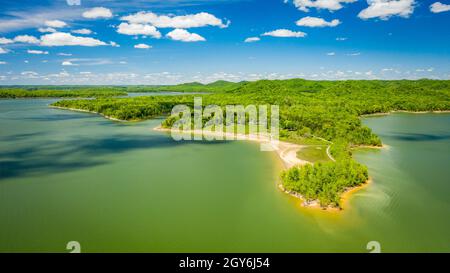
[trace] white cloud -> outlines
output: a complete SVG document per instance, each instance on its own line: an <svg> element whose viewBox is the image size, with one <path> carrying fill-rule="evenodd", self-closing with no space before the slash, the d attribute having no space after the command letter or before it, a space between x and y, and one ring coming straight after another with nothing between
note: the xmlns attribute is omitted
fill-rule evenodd
<svg viewBox="0 0 450 273"><path fill-rule="evenodd" d="M88 10L82 13L82 16L85 18L91 19L100 18L111 18L113 15L110 9L102 7L95 7L93 8Z"/></svg>
<svg viewBox="0 0 450 273"><path fill-rule="evenodd" d="M7 62L1 61L0 60L0 65L4 65L8 63Z"/></svg>
<svg viewBox="0 0 450 273"><path fill-rule="evenodd" d="M204 12L199 12L201 13L180 16L176 16L158 15L154 13L150 12L144 12L142 11L137 13L122 17L121 16L121 20L128 21L129 23L140 24L150 24L156 27L161 28L189 28L209 26L217 26L223 28L227 27L229 23L224 24L221 19L218 18L211 14Z"/></svg>
<svg viewBox="0 0 450 273"><path fill-rule="evenodd" d="M343 8L342 3L352 3L358 1L356 0L294 0L294 5L299 9L303 11L308 12L310 7L311 8L322 9L326 9L332 11L338 10L342 8Z"/></svg>
<svg viewBox="0 0 450 273"><path fill-rule="evenodd" d="M110 41L109 45L113 47L120 47L120 45L113 41Z"/></svg>
<svg viewBox="0 0 450 273"><path fill-rule="evenodd" d="M325 55L331 56L335 56L336 55L335 52L330 52Z"/></svg>
<svg viewBox="0 0 450 273"><path fill-rule="evenodd" d="M38 27L38 31L42 33L50 33L57 32L57 30L53 28L49 27L44 28L40 27L39 29Z"/></svg>
<svg viewBox="0 0 450 273"><path fill-rule="evenodd" d="M26 43L35 44L39 44L40 42L41 41L37 38L33 36L27 35L18 35L20 36L16 36L14 39L15 42Z"/></svg>
<svg viewBox="0 0 450 273"><path fill-rule="evenodd" d="M430 6L430 11L434 13L438 13L443 12L450 11L450 5L446 4L443 4L439 2L436 2L431 5Z"/></svg>
<svg viewBox="0 0 450 273"><path fill-rule="evenodd" d="M122 34L129 35L143 35L150 36L155 38L159 38L161 37L161 33L155 27L151 25L140 24L130 23L132 24L126 23L122 23L117 27L117 32Z"/></svg>
<svg viewBox="0 0 450 273"><path fill-rule="evenodd" d="M67 4L71 6L76 5L81 5L81 0L66 0Z"/></svg>
<svg viewBox="0 0 450 273"><path fill-rule="evenodd" d="M87 37L82 37L74 36L69 33L58 32L41 36L41 45L46 46L90 46L88 47L106 45L106 43L102 41L93 38Z"/></svg>
<svg viewBox="0 0 450 273"><path fill-rule="evenodd" d="M63 56L71 56L74 54L66 53L59 53L56 55Z"/></svg>
<svg viewBox="0 0 450 273"><path fill-rule="evenodd" d="M260 41L260 38L258 37L251 37L247 38L243 41L246 43L248 43Z"/></svg>
<svg viewBox="0 0 450 273"><path fill-rule="evenodd" d="M184 29L175 29L167 34L166 36L171 39L173 40L187 42L191 42L206 41L206 39L199 35L195 33L191 33L187 31Z"/></svg>
<svg viewBox="0 0 450 273"><path fill-rule="evenodd" d="M358 15L359 18L363 19L380 18L384 20L388 19L392 16L398 16L406 18L413 14L415 1L413 0L366 0L369 5L366 9L362 10Z"/></svg>
<svg viewBox="0 0 450 273"><path fill-rule="evenodd" d="M73 65L80 66L78 65L87 66L106 65L113 64L113 63L110 59L106 58L74 58L70 59L66 59L63 61L67 62L69 62Z"/></svg>
<svg viewBox="0 0 450 273"><path fill-rule="evenodd" d="M91 30L84 28L83 29L79 29L71 31L73 33L87 35L94 33Z"/></svg>
<svg viewBox="0 0 450 273"><path fill-rule="evenodd" d="M64 66L76 66L76 64L74 64L70 61L63 61L61 65Z"/></svg>
<svg viewBox="0 0 450 273"><path fill-rule="evenodd" d="M24 71L20 73L22 74L20 75L27 76L31 76L31 77L39 75L39 73L32 71Z"/></svg>
<svg viewBox="0 0 450 273"><path fill-rule="evenodd" d="M348 39L349 38L343 37L338 37L337 36L336 41L344 41Z"/></svg>
<svg viewBox="0 0 450 273"><path fill-rule="evenodd" d="M134 46L134 48L141 49L150 49L151 47L151 46L146 44L140 43L142 44L138 44Z"/></svg>
<svg viewBox="0 0 450 273"><path fill-rule="evenodd" d="M426 69L424 68L420 68L416 69L416 72L432 72L435 70L433 69L435 68L431 67Z"/></svg>
<svg viewBox="0 0 450 273"><path fill-rule="evenodd" d="M14 42L13 40L7 38L1 37L0 38L0 44L10 44Z"/></svg>
<svg viewBox="0 0 450 273"><path fill-rule="evenodd" d="M314 27L334 27L340 24L341 22L337 19L335 19L329 22L321 18L316 17L312 17L308 16L300 19L295 23L299 26Z"/></svg>
<svg viewBox="0 0 450 273"><path fill-rule="evenodd" d="M360 52L357 52L353 53L345 54L348 56L358 56L362 54Z"/></svg>
<svg viewBox="0 0 450 273"><path fill-rule="evenodd" d="M65 20L75 20L79 19L80 15L80 10L77 8L63 8L63 9L52 7L43 8L43 7L30 8L32 9L26 8L18 9L7 11L8 10L2 11L2 16L0 16L0 32L7 32L11 33L19 30L35 28L45 26L45 21L59 19L63 18Z"/></svg>
<svg viewBox="0 0 450 273"><path fill-rule="evenodd" d="M276 30L268 32L262 34L262 36L283 37L297 37L297 38L301 37L305 37L307 34L303 32L295 32L290 30L284 29L279 29L277 30Z"/></svg>
<svg viewBox="0 0 450 273"><path fill-rule="evenodd" d="M42 54L46 55L50 53L48 51L34 50L27 50L27 53L32 54L36 54L40 55Z"/></svg>
<svg viewBox="0 0 450 273"><path fill-rule="evenodd" d="M5 54L9 52L8 50L4 49L1 47L0 48L0 54Z"/></svg>
<svg viewBox="0 0 450 273"><path fill-rule="evenodd" d="M48 20L44 22L46 26L53 28L59 28L66 27L67 25L64 21L58 20Z"/></svg>

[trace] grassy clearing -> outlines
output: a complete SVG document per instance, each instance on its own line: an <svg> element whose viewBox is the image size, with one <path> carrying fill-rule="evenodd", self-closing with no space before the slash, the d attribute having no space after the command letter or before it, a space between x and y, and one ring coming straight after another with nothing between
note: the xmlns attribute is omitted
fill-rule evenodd
<svg viewBox="0 0 450 273"><path fill-rule="evenodd" d="M304 147L297 152L297 157L300 159L315 163L318 162L326 162L330 161L330 159L327 154L326 152L327 146L321 145L320 146L316 145L310 145L312 146L308 146Z"/></svg>

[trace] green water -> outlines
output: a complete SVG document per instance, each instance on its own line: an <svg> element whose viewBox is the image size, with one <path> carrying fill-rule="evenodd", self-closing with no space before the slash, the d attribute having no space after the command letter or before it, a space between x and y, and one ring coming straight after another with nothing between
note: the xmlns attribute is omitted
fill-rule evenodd
<svg viewBox="0 0 450 273"><path fill-rule="evenodd" d="M343 212L333 213L301 208L298 200L279 191L276 186L281 163L275 154L259 151L259 144L246 142L175 142L168 135L150 130L162 120L123 124L110 121L96 115L52 109L46 106L54 100L42 99L0 100L0 252L18 251L63 252L68 241L79 241L83 252L300 252L347 251L366 252L367 241L380 241L382 251L450 251L450 198L449 169L450 115L412 115L400 114L364 120L391 148L379 151L361 151L356 154L357 160L369 166L373 183L354 194Z"/></svg>

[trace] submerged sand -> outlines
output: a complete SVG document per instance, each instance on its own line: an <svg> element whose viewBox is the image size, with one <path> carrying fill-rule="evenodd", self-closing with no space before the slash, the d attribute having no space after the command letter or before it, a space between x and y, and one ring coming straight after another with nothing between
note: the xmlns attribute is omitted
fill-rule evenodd
<svg viewBox="0 0 450 273"><path fill-rule="evenodd" d="M307 146L303 145L300 145L283 141L275 140L271 140L269 136L265 136L246 134L242 134L224 133L211 131L193 130L189 131L183 131L183 133L190 134L200 135L212 137L218 137L223 136L223 139L232 141L237 140L253 141L267 144L277 153L279 157L282 161L285 168L288 169L294 166L299 165L312 164L311 162L297 158L297 152L302 148ZM167 132L171 132L171 129L158 126L153 130Z"/></svg>

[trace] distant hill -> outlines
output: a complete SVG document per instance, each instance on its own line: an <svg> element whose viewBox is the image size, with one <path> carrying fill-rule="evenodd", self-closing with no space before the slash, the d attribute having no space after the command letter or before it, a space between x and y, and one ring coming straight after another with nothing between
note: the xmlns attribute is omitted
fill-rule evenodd
<svg viewBox="0 0 450 273"><path fill-rule="evenodd" d="M221 80L211 83L207 84L203 84L198 82L185 83L176 85L156 86L142 87L138 91L134 91L130 90L127 92L155 92L159 91L174 92L224 92L233 90L243 85L246 82L238 82L238 83Z"/></svg>
<svg viewBox="0 0 450 273"><path fill-rule="evenodd" d="M237 88L246 82L241 82L237 83L220 80L215 82L207 84L203 84L199 82L192 82L175 85L127 85L113 86L97 85L99 86L91 85L45 85L22 85L0 86L0 90L10 89L30 91L47 90L70 91L106 91L111 92L115 91L120 92L196 92L216 92L229 91Z"/></svg>

